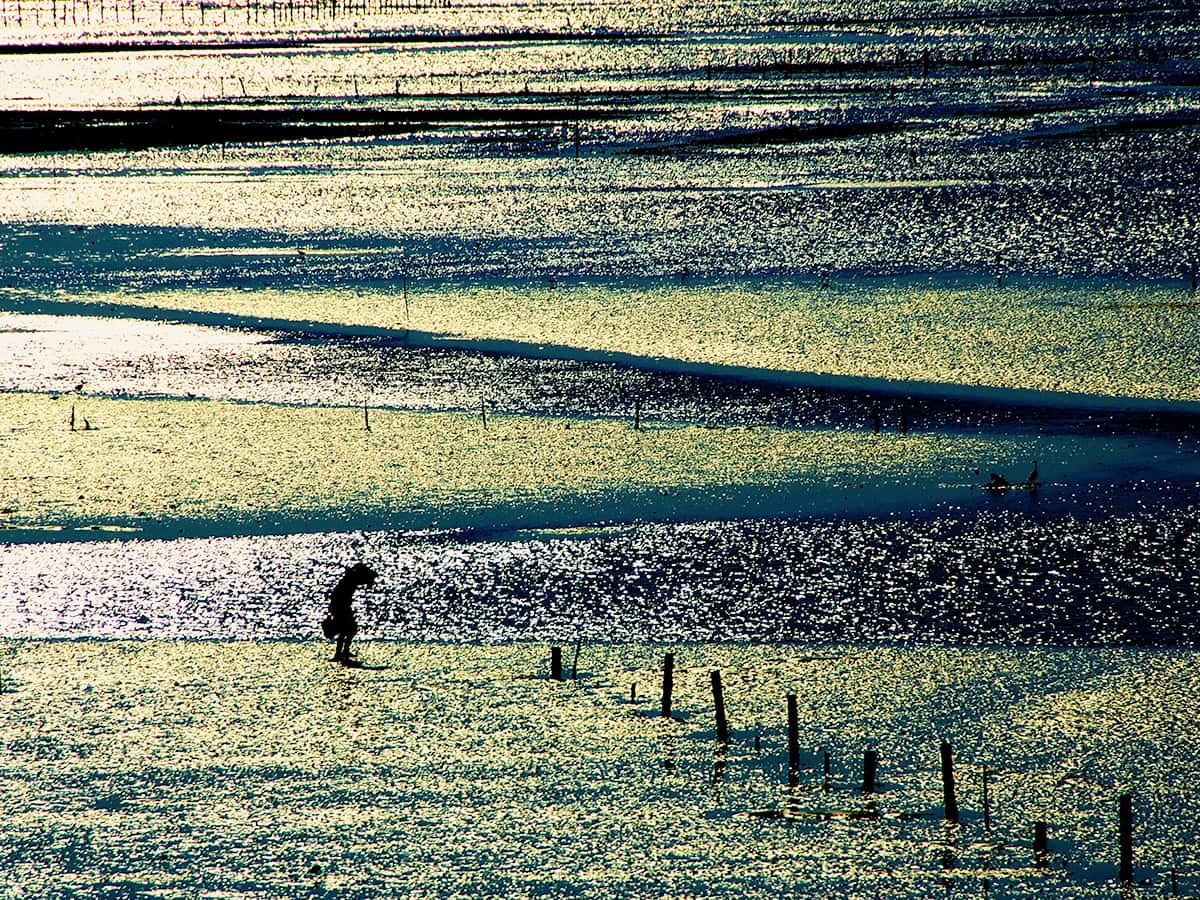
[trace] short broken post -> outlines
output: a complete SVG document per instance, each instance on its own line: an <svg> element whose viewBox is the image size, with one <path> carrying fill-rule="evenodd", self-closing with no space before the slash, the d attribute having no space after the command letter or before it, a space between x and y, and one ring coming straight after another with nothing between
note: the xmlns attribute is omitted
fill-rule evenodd
<svg viewBox="0 0 1200 900"><path fill-rule="evenodd" d="M953 770L952 748L949 742L943 741L940 746L941 766L944 800L944 820L957 824L959 820L959 813L956 800Z"/></svg>
<svg viewBox="0 0 1200 900"><path fill-rule="evenodd" d="M795 694L787 694L788 725L788 771L789 787L797 787L799 783L799 764L798 719L797 698Z"/></svg>
<svg viewBox="0 0 1200 900"><path fill-rule="evenodd" d="M1048 835L1047 826L1044 821L1039 821L1034 824L1033 848L1035 864L1038 868L1043 868L1047 865L1048 859Z"/></svg>
<svg viewBox="0 0 1200 900"><path fill-rule="evenodd" d="M863 776L862 789L864 793L872 794L876 791L878 759L878 752L873 750L868 750L864 752L863 766Z"/></svg>
<svg viewBox="0 0 1200 900"><path fill-rule="evenodd" d="M560 646L551 646L551 679L557 681L563 681L562 658L562 651Z"/></svg>
<svg viewBox="0 0 1200 900"><path fill-rule="evenodd" d="M729 743L729 734L722 685L721 674L719 670L712 670L711 678L716 720L716 738L718 742L724 745Z"/></svg>
<svg viewBox="0 0 1200 900"><path fill-rule="evenodd" d="M671 718L671 709L673 686L673 679L674 657L674 653L667 653L664 658L663 671L661 716L665 718Z"/></svg>
<svg viewBox="0 0 1200 900"><path fill-rule="evenodd" d="M1130 794L1121 794L1119 800L1119 844L1120 854L1119 879L1122 884L1130 884L1133 880L1133 824L1132 799Z"/></svg>

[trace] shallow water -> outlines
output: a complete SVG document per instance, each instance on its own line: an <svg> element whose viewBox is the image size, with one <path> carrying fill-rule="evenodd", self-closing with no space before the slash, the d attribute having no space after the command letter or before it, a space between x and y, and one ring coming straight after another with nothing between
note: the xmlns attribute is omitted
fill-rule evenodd
<svg viewBox="0 0 1200 900"><path fill-rule="evenodd" d="M1200 502L1195 485L1134 484L1071 490L1062 488L990 498L986 509L953 506L918 515L908 512L882 517L671 522L501 534L368 532L236 538L17 545L0 548L6 577L0 587L3 635L53 637L312 638L327 594L347 560L364 559L383 576L358 602L364 635L378 638L466 642L485 641L862 641L883 643L1196 645L1200 640L1191 599L1200 583L1196 549Z"/></svg>
<svg viewBox="0 0 1200 900"><path fill-rule="evenodd" d="M79 54L0 54L5 108L145 111L179 103L179 115L215 107L252 122L256 110L470 111L463 121L421 123L377 138L323 140L301 132L262 144L235 139L205 146L5 155L0 167L0 219L13 226L2 238L13 251L5 277L36 285L161 284L359 283L410 276L437 279L803 275L922 272L1176 279L1186 283L1194 266L1198 103L1194 94L1200 30L1185 9L1087 17L1081 4L1050 14L1018 4L962 4L948 21L920 18L925 9L872 4L836 10L805 4L691 4L687 8L505 4L404 11L394 34L485 29L490 16L558 30L566 17L581 34L559 40L458 41ZM335 250L325 261L310 253L303 272L250 254L196 258L198 247ZM317 33L364 32L366 21L318 22ZM605 39L602 29L653 29L634 40ZM833 26L801 23L834 11L851 19ZM80 225L97 229L76 238L60 229ZM514 118L516 109L538 113L533 122ZM9 26L14 42L30 34Z"/></svg>
<svg viewBox="0 0 1200 900"><path fill-rule="evenodd" d="M225 327L186 325L187 311L177 311L181 322L140 318L151 310L134 308L112 320L93 316L0 314L0 389L56 395L137 398L201 398L277 404L343 406L358 402L373 408L424 410L477 410L482 402L489 410L530 415L633 418L649 422L690 422L715 426L872 427L875 413L886 427L977 433L998 430L1044 433L1184 435L1190 428L1197 409L1187 404L1146 404L1093 397L954 392L951 388L876 379L869 384L818 387L786 383L779 371L746 372L741 376L692 374L678 361L656 361L623 354L621 363L575 348L443 340L431 335L366 336L332 333L340 326L309 323L299 330L273 331L233 315L211 315L209 321L232 323Z"/></svg>
<svg viewBox="0 0 1200 900"><path fill-rule="evenodd" d="M767 648L723 644L583 646L576 683L549 683L545 645L478 647L376 642L362 645L364 669L345 670L322 660L325 650L310 643L15 641L4 647L0 804L5 816L4 868L23 896L103 897L117 890L166 896L438 896L720 897L965 895L1100 897L1114 894L1116 796L1134 795L1137 896L1160 896L1174 870L1184 896L1196 889L1197 860L1188 835L1198 809L1189 782L1197 661L1187 652L1068 650L891 650L844 646ZM945 826L937 762L940 739L953 741L963 825ZM722 670L734 744L722 755L715 750L709 681L712 668ZM784 694L799 694L800 786L788 790ZM659 666L665 649L676 651L675 722L659 719ZM1050 868L1035 870L1029 845L1034 820L1050 823ZM880 792L870 801L861 793L861 751L878 750ZM983 820L981 770L989 766L989 831ZM829 789L823 791L822 751L831 753Z"/></svg>
<svg viewBox="0 0 1200 900"><path fill-rule="evenodd" d="M1114 896L1116 795L1135 795L1138 896L1200 891L1194 759L1200 485L1188 400L1200 399L1195 289L1200 30L1189 8L1092 15L1090 2L1035 8L1023 2L924 4L453 4L357 12L180 5L14 4L0 8L0 41L106 40L451 35L454 41L0 56L0 103L6 110L114 110L118 120L215 110L242 119L337 108L439 121L332 140L293 128L279 141L138 142L110 124L92 130L108 151L37 150L19 120L0 168L0 380L3 403L0 515L23 526L0 543L0 805L5 886L20 897L747 897ZM363 669L333 667L316 635L330 585L357 558L380 570L378 586L358 597ZM955 743L965 824L943 825L936 759L941 738ZM798 693L803 751L799 788L787 791L783 696ZM989 465L1020 479L1035 446L1047 473L1040 491L981 492ZM716 753L708 678L721 668L736 742ZM677 652L676 723L655 716L662 653ZM858 788L860 752L880 750L882 791L872 806ZM680 360L777 371L764 382L683 371ZM547 682L549 642L564 646L579 683ZM1051 868L1031 867L1030 830L1051 823ZM561 40L477 40L513 28L580 31ZM177 532L227 537L70 541L66 538ZM873 380L852 392L813 386L823 373ZM1122 411L1128 396L1175 409L1173 419ZM504 415L484 439L472 415L482 399ZM979 801L981 765L991 769L991 832ZM574 436L589 435L605 452L581 466ZM335 485L323 454L349 444ZM573 465L537 467L549 442ZM914 382L942 382L908 404ZM72 403L90 427L68 429Z"/></svg>

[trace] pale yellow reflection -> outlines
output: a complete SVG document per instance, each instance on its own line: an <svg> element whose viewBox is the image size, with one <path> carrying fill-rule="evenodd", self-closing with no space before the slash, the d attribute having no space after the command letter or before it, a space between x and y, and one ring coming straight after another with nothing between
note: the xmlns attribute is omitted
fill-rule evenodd
<svg viewBox="0 0 1200 900"><path fill-rule="evenodd" d="M1137 874L1160 884L1172 865L1193 878L1194 861L1179 843L1199 809L1189 779L1199 680L1195 653L1123 650L583 645L579 683L550 683L544 645L464 646L363 643L362 654L375 669L351 671L327 663L318 642L20 642L3 646L0 736L6 748L0 804L9 849L8 876L31 892L68 883L85 893L121 877L190 897L227 884L253 884L258 893L285 896L302 884L383 894L518 896L570 885L572 896L660 897L683 883L689 896L775 897L787 892L923 898L945 877L978 896L982 877L1004 884L1006 896L1112 896L1115 794L1127 790L1137 798ZM953 742L963 826L944 826L937 746L943 738ZM799 694L800 786L786 788L785 694ZM721 756L714 747L710 670L721 669L734 744ZM881 791L874 799L878 818L848 818L869 807L859 787L863 749L879 751ZM657 716L661 659L666 648L676 651L675 722ZM1029 845L1031 822L1051 821L1053 867L1036 870ZM1078 730L1055 725L1107 706L1102 726ZM991 831L984 830L980 790L982 765L990 768ZM821 752L831 753L830 790L823 790ZM1136 701L1117 697L1120 683L1138 685ZM629 702L629 685L636 680L642 700ZM1149 765L1146 735L1159 738Z"/></svg>
<svg viewBox="0 0 1200 900"><path fill-rule="evenodd" d="M5 465L0 481L0 508L7 527L102 524L142 525L151 520L198 518L237 520L242 515L332 513L341 516L386 516L397 511L424 511L433 527L490 507L584 499L617 490L657 493L727 485L808 485L814 492L849 497L862 494L862 484L935 485L942 479L970 482L966 468L982 459L1021 458L1026 448L1013 440L956 438L933 435L878 435L865 431L645 426L638 432L630 421L554 419L489 415L485 426L481 413L423 413L352 408L308 408L199 401L140 401L32 394L0 395L0 412L8 427L0 436ZM719 514L722 502L715 498L712 513Z"/></svg>
<svg viewBox="0 0 1200 900"><path fill-rule="evenodd" d="M432 285L411 279L406 302L402 292L227 290L71 296L81 303L149 305L248 316L414 330L478 341L506 340L756 368L1132 397L1200 400L1200 344L1194 324L1197 306L1184 289L1170 286L1098 287L1047 284L1027 287L936 287L919 284L845 285L825 289L785 282L742 285L699 285L663 283L629 286L552 286L548 284L485 286Z"/></svg>

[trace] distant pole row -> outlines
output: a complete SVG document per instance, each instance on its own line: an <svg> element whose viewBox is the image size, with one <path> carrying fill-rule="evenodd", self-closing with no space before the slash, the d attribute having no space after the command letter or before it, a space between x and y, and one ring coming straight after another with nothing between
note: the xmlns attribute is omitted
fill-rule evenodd
<svg viewBox="0 0 1200 900"><path fill-rule="evenodd" d="M1118 839L1119 849L1118 880L1124 885L1133 883L1133 812L1131 794L1121 794L1118 801ZM939 748L943 801L943 818L949 823L960 824L960 815L954 769L953 747L949 741L942 741ZM801 766L800 757L798 699L794 692L786 695L787 725L787 774L789 790L799 787ZM723 748L731 742L722 678L720 670L711 670L710 676L714 706L717 743ZM660 718L672 718L675 660L675 653L667 652L663 660ZM878 789L879 754L876 750L864 750L861 788L864 794L875 794ZM1033 824L1032 849L1035 863L1039 868L1048 865L1049 853L1048 827L1046 822L1038 821ZM562 648L554 645L551 649L550 678L556 681L563 681ZM985 829L991 829L990 802L988 792L988 769L983 767L983 808ZM829 751L823 753L824 789L829 791L831 759ZM630 701L636 703L637 693L636 683L631 686ZM576 643L575 657L577 663L580 644ZM756 738L756 750L760 746Z"/></svg>
<svg viewBox="0 0 1200 900"><path fill-rule="evenodd" d="M229 0L225 2L213 0L96 0L3 0L0 4L0 24L9 27L31 25L79 25L151 22L191 26L236 23L255 23L343 19L349 17L385 17L452 7L452 0Z"/></svg>

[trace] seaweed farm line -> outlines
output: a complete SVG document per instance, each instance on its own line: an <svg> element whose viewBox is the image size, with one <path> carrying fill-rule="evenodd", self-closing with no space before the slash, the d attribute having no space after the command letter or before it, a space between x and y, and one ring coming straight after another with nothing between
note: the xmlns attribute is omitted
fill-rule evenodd
<svg viewBox="0 0 1200 900"><path fill-rule="evenodd" d="M347 23L361 17L391 20L402 14L452 6L454 0L188 0L149 2L144 0L4 0L0 7L0 28L16 29L37 28L55 29L130 26L147 26L157 31L168 30L181 34L199 28L237 24L275 28L339 21Z"/></svg>
<svg viewBox="0 0 1200 900"><path fill-rule="evenodd" d="M0 35L15 46L84 39L102 44L129 45L145 39L168 42L211 41L240 38L270 43L320 39L396 39L486 36L500 38L522 35L556 39L573 37L614 38L723 30L767 32L781 28L831 35L844 49L858 42L868 46L885 33L918 35L926 41L924 54L919 50L912 59L925 71L947 33L969 33L981 26L1009 35L1011 23L1067 33L1078 21L1094 27L1108 16L1139 25L1163 38L1165 28L1186 20L1194 10L1190 3L1154 5L1126 4L1118 11L1110 4L1080 3L1060 8L1020 1L968 0L944 4L932 14L927 4L863 2L849 4L804 0L782 4L751 0L720 4L669 2L632 6L610 2L581 3L576 0L511 0L505 3L486 3L473 0L1 0ZM985 50L969 57L974 64L1012 61L1004 49L994 58ZM1060 56L1062 52L1042 45L1041 49Z"/></svg>

